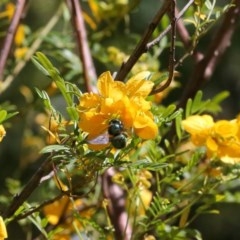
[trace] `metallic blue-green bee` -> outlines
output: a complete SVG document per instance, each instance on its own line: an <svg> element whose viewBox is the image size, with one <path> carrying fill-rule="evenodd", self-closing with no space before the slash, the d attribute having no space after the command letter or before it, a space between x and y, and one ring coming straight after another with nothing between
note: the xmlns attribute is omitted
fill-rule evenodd
<svg viewBox="0 0 240 240"><path fill-rule="evenodd" d="M109 123L108 129L108 133L110 136L109 138L111 143L114 147L118 149L122 149L122 148L126 147L127 141L127 136L125 132L124 131L124 127L122 123L119 119L112 119Z"/></svg>
<svg viewBox="0 0 240 240"><path fill-rule="evenodd" d="M127 135L124 131L124 127L120 119L113 119L109 121L109 122L107 131L97 137L93 139L88 141L90 143L94 145L104 144L108 144L110 142L114 148L119 149L126 147L127 143Z"/></svg>

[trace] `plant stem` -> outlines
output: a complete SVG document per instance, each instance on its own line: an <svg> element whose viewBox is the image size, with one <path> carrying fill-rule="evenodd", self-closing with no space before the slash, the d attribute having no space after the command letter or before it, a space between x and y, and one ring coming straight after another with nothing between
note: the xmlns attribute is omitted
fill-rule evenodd
<svg viewBox="0 0 240 240"><path fill-rule="evenodd" d="M25 3L27 1L23 0L17 0L17 2L15 12L10 25L1 51L0 58L0 81L3 81L3 74L6 63L9 53L10 52L14 37L18 26L24 9Z"/></svg>
<svg viewBox="0 0 240 240"><path fill-rule="evenodd" d="M97 77L95 67L93 61L88 43L87 35L81 8L79 0L67 0L68 5L72 14L72 23L76 33L77 42L80 54L80 58L82 62L84 80L85 82L86 90L89 92L95 92L95 85Z"/></svg>

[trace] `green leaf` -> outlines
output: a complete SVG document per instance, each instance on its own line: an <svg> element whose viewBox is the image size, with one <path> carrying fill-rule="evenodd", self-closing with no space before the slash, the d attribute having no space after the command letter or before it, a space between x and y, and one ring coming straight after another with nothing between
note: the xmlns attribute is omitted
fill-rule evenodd
<svg viewBox="0 0 240 240"><path fill-rule="evenodd" d="M46 70L54 69L54 67L47 57L42 53L41 52L37 52L36 55L37 58L44 68L48 69Z"/></svg>
<svg viewBox="0 0 240 240"><path fill-rule="evenodd" d="M167 163L151 162L150 160L144 159L143 160L139 160L135 162L131 163L131 167L137 168L140 169L147 169L153 171L158 171L163 168L167 167L168 164Z"/></svg>
<svg viewBox="0 0 240 240"><path fill-rule="evenodd" d="M185 115L186 118L191 115L192 100L193 99L188 99L186 106Z"/></svg>
<svg viewBox="0 0 240 240"><path fill-rule="evenodd" d="M209 112L216 113L220 112L222 109L220 105L220 103L224 100L230 95L228 91L224 91L218 94L212 99L211 98L211 102L210 100L206 103L206 107Z"/></svg>
<svg viewBox="0 0 240 240"><path fill-rule="evenodd" d="M164 112L164 116L162 117L167 117L172 114L175 110L176 109L176 105L172 105L174 104L171 105L170 104Z"/></svg>
<svg viewBox="0 0 240 240"><path fill-rule="evenodd" d="M46 108L50 110L55 111L52 106L51 103L50 99L46 91L42 90L42 91L36 88L35 89L38 95L43 101L44 104Z"/></svg>
<svg viewBox="0 0 240 240"><path fill-rule="evenodd" d="M32 56L32 61L37 68L45 75L49 77L50 76L48 70L44 67L43 66L38 60L35 56L33 58Z"/></svg>
<svg viewBox="0 0 240 240"><path fill-rule="evenodd" d="M216 103L220 103L228 97L229 97L230 93L228 91L224 91L220 93L215 96L212 101Z"/></svg>
<svg viewBox="0 0 240 240"><path fill-rule="evenodd" d="M48 153L63 151L69 151L70 149L70 147L63 145L49 145L51 146L47 146L43 148L40 152L41 154Z"/></svg>
<svg viewBox="0 0 240 240"><path fill-rule="evenodd" d="M175 119L176 133L179 140L181 140L182 136L182 130L181 126L182 116L181 114L178 114Z"/></svg>
<svg viewBox="0 0 240 240"><path fill-rule="evenodd" d="M59 74L58 70L57 70L43 53L39 52L37 52L33 59L34 64L46 75L52 78L52 79L56 84L58 88L62 94L66 102L69 107L73 105L73 100L71 96L71 93L68 92L68 89L64 80ZM39 96L46 100L47 100L46 96L43 96L43 91L41 95L38 91Z"/></svg>
<svg viewBox="0 0 240 240"><path fill-rule="evenodd" d="M11 112L13 113L8 113L5 119L5 121L9 119L10 118L11 118L19 113L20 112Z"/></svg>
<svg viewBox="0 0 240 240"><path fill-rule="evenodd" d="M198 91L196 95L193 100L191 109L191 113L193 113L197 112L200 107L202 102L202 98L203 94L202 91Z"/></svg>
<svg viewBox="0 0 240 240"><path fill-rule="evenodd" d="M205 1L205 5L210 11L213 7L212 3L208 0Z"/></svg>
<svg viewBox="0 0 240 240"><path fill-rule="evenodd" d="M7 115L7 111L5 110L0 110L0 123L1 123L6 119Z"/></svg>
<svg viewBox="0 0 240 240"><path fill-rule="evenodd" d="M178 109L178 110L174 112L169 116L167 120L170 121L174 120L176 118L180 115L182 114L183 110L182 109Z"/></svg>

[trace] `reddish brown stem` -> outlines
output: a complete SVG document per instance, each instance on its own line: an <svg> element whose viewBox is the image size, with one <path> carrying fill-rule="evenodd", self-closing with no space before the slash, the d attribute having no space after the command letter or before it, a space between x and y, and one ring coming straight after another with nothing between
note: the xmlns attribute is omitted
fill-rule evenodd
<svg viewBox="0 0 240 240"><path fill-rule="evenodd" d="M152 42L147 43L146 47L147 49L148 50L159 43L167 33L171 31L171 27L173 26L169 25L159 36L151 41ZM176 19L176 24L178 21L189 7L194 1L195 0L189 0L189 2L188 2L177 16Z"/></svg>
<svg viewBox="0 0 240 240"><path fill-rule="evenodd" d="M191 37L190 36L187 29L186 28L182 19L180 18L177 22L176 26L176 30L180 39L182 42L186 50L189 52L191 51L192 45ZM192 54L196 62L199 62L203 55L202 53L193 49L193 53ZM176 8L176 14L178 17L178 11ZM188 53L190 54L192 53Z"/></svg>
<svg viewBox="0 0 240 240"><path fill-rule="evenodd" d="M162 91L168 87L171 83L174 75L175 63L175 42L176 34L175 36L176 28L176 21L175 12L176 4L175 0L172 0L171 3L171 9L170 13L171 17L171 44L169 56L169 75L167 80L166 83L157 88L154 88L151 92L151 94L154 94Z"/></svg>
<svg viewBox="0 0 240 240"><path fill-rule="evenodd" d="M3 79L3 76L4 70L9 53L10 52L14 37L18 26L23 12L26 1L24 0L17 0L17 2L15 12L10 25L5 39L1 50L0 57L0 81L4 80Z"/></svg>
<svg viewBox="0 0 240 240"><path fill-rule="evenodd" d="M116 172L114 168L113 167L108 169L107 169L103 175L102 182L104 197L109 201L107 207L110 218L112 223L114 227L115 239L118 240L127 240L131 239L132 231L131 227L128 220L128 216L125 209L126 202L125 197L124 191L116 184L112 182L112 178L115 174Z"/></svg>
<svg viewBox="0 0 240 240"><path fill-rule="evenodd" d="M81 62L82 60L83 73L85 84L87 91L90 92L95 91L95 84L97 77L96 72L88 43L86 30L79 0L67 0L67 2L72 14L72 20L75 31L76 32L77 42L80 54Z"/></svg>
<svg viewBox="0 0 240 240"><path fill-rule="evenodd" d="M52 169L51 158L51 156L45 160L41 166L35 173L32 177L27 184L19 194L15 195L10 205L3 214L4 217L7 218L12 217L15 212L29 197L32 193L39 185L43 176L49 174Z"/></svg>
<svg viewBox="0 0 240 240"><path fill-rule="evenodd" d="M182 97L179 103L179 107L184 107L188 99L193 97L203 84L210 79L215 69L218 62L221 58L224 53L231 43L231 39L237 24L239 20L240 14L240 0L234 0L233 2L234 6L230 8L226 14L220 27L212 40L210 45L204 57L200 60L196 66L190 79L184 90Z"/></svg>
<svg viewBox="0 0 240 240"><path fill-rule="evenodd" d="M123 81L126 77L127 75L138 60L142 54L146 52L147 50L147 44L151 37L158 24L164 15L169 9L171 4L171 1L165 1L163 5L154 17L143 35L143 36L139 42L129 58L126 63L123 63L115 78L116 80Z"/></svg>

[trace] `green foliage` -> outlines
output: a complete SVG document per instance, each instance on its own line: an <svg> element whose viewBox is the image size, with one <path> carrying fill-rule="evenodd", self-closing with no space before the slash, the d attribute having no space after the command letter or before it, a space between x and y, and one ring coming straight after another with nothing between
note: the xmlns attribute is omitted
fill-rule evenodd
<svg viewBox="0 0 240 240"><path fill-rule="evenodd" d="M73 28L69 26L71 14L64 2L59 5L53 1L53 15L41 31L32 31L29 21L25 27L29 31L21 46L12 45L13 52L3 74L4 80L0 88L6 90L16 77L16 85L9 89L11 99L17 107L8 102L0 103L0 124L13 128L12 136L20 141L11 138L7 145L18 155L17 163L8 158L12 153L2 157L6 165L0 165L6 172L13 165L17 170L11 170L11 177L4 177L0 196L1 212L6 217L5 222L19 221L21 230L28 237L51 239L77 237L81 239L114 239L114 233L127 234L128 226L132 232L131 239L161 239L165 240L202 239L201 233L190 225L198 216L206 213L219 214L214 204L224 202L240 202L240 197L238 191L240 170L237 158L230 164L219 158L210 157L206 146L193 146L188 135L183 131L182 121L193 115L211 114L215 115L223 111L221 104L230 94L226 91L221 92L210 99L205 99L204 89L197 91L193 98L188 100L184 108L178 108L179 96L184 87L177 84L175 78L169 88L162 92L146 98L153 103L142 107L152 110L146 113L140 112L146 117L135 123L136 127L147 129L147 119L153 117L160 134L154 139L140 139L132 126L122 130L127 140L127 147L115 150L111 144L98 149L91 146L88 134L79 127L81 109L79 105L79 100L87 88L83 73L92 71L84 65L84 53L79 36L82 31L77 24ZM94 69L99 73L109 70L114 72L122 68L141 38L142 19L147 19L144 24L149 22L148 10L156 11L156 5L134 0L104 1L90 0L80 2L86 26L89 49L93 58ZM200 42L229 9L234 6L230 3L220 5L216 0L195 1L183 16L181 24L191 23L185 26L189 35L177 37L177 42L170 52L176 51L176 66L184 67L186 57L196 57L195 52L204 56ZM144 52L133 67L127 72L128 78L142 71L150 71L149 80L158 86L168 79L166 53L172 42L166 32L159 43L149 50L145 49L148 42L143 45ZM162 20L148 41L155 40L171 23L171 18L165 12ZM15 50L23 47L27 47L27 54L19 58L15 56ZM19 205L9 216L5 210L10 202L14 202L9 208ZM23 82L19 73L24 66L31 69L25 72ZM41 12L40 1L33 2L36 8L35 14ZM27 59L31 59L38 72L27 65ZM10 19L0 15L1 27ZM174 78L179 77L179 82L184 82L180 73L173 71ZM138 100L139 109L142 97L139 92L133 98ZM130 20L143 8L136 22ZM97 108L108 107L108 98L105 103ZM13 118L17 113L16 108L21 113L18 119ZM78 36L77 40L72 36L73 29ZM45 11L39 21L46 20ZM88 83L94 88L96 79ZM34 174L29 182L28 171ZM105 128L109 142L112 137ZM118 109L120 105L116 107L116 116L120 115ZM173 94L168 98L168 92L173 89ZM0 30L2 36L9 32ZM109 176L109 170L113 170L114 174ZM151 22L147 30L154 26ZM28 189L35 184L35 189ZM80 54L75 50L80 48Z"/></svg>
<svg viewBox="0 0 240 240"><path fill-rule="evenodd" d="M0 105L0 124L1 124L6 121L18 114L17 110L16 112L16 107L12 105L7 102L3 103L5 104Z"/></svg>
<svg viewBox="0 0 240 240"><path fill-rule="evenodd" d="M207 112L215 114L221 111L222 110L220 104L223 100L224 100L229 96L229 92L225 91L218 94L210 100L211 99L205 100L202 99L203 95L202 91L198 91L194 99L188 99L185 112L185 117L196 114L200 114L204 112Z"/></svg>

